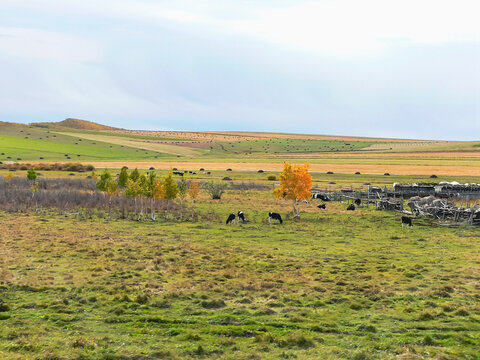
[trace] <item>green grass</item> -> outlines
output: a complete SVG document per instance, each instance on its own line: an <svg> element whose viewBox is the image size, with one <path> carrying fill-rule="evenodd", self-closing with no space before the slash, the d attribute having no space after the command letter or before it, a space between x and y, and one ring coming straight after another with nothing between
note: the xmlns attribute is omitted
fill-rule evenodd
<svg viewBox="0 0 480 360"><path fill-rule="evenodd" d="M164 137L160 137L144 135L134 134L119 132L102 131L86 130L82 130L66 128L60 128L56 129L54 128L50 130L53 132L65 132L67 131L72 133L87 134L99 135L114 136L127 138L147 140L168 141L195 141L191 139L178 138Z"/></svg>
<svg viewBox="0 0 480 360"><path fill-rule="evenodd" d="M219 144L213 145L209 155L252 154L266 154L289 153L329 152L349 151L353 151L362 149L373 143L364 141L347 141L325 140L292 139L278 138L266 139L244 141L232 142L224 142Z"/></svg>
<svg viewBox="0 0 480 360"><path fill-rule="evenodd" d="M329 203L326 211L318 211L314 206L306 208L299 222L291 220L289 203L272 199L270 192L228 191L220 201L208 200L204 195L196 205L202 222L140 222L58 216L56 212L37 214L0 214L1 242L0 262L0 356L5 359L16 358L148 359L153 358L284 359L393 359L398 358L453 359L477 359L480 337L479 274L480 256L477 229L465 227L445 228L428 219L415 220L413 230L400 228L398 214L365 208L347 214L344 203ZM248 224L227 226L223 222L227 214L242 208L249 220ZM284 225L268 224L265 218L268 210L280 211L285 219Z"/></svg>
<svg viewBox="0 0 480 360"><path fill-rule="evenodd" d="M26 135L28 138L23 138L11 136L0 136L0 155L0 161L15 160L19 158L23 161L68 161L65 153L74 161L115 160L142 160L165 156L165 154L144 150L136 149L124 146L112 145L103 142L83 140L68 136L51 134L45 132L44 134Z"/></svg>

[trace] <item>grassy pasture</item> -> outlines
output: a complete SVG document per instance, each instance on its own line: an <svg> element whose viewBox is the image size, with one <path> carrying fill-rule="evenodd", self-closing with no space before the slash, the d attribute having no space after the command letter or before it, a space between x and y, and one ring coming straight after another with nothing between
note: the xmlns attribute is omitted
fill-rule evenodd
<svg viewBox="0 0 480 360"><path fill-rule="evenodd" d="M99 134L81 133L57 132L61 134L71 136L77 136L86 140L95 141L123 146L162 153L173 155L188 156L197 156L201 154L201 150L188 147L161 143L150 140L146 141L145 139L131 138L124 136L118 136Z"/></svg>
<svg viewBox="0 0 480 360"><path fill-rule="evenodd" d="M138 134L134 132L130 132L121 130L113 131L108 131L84 130L65 128L54 128L53 131L63 132L67 132L75 134L82 134L99 135L114 136L134 139L147 140L154 140L177 141L189 141L189 139L182 138L178 138L162 136L153 136Z"/></svg>
<svg viewBox="0 0 480 360"><path fill-rule="evenodd" d="M229 142L225 142L215 145L209 154L218 156L234 154L265 154L294 153L325 152L354 151L364 148L372 144L371 142L361 141L320 140L306 139L272 138L270 139L258 139L245 141Z"/></svg>
<svg viewBox="0 0 480 360"><path fill-rule="evenodd" d="M149 221L109 220L103 217L63 216L54 211L38 214L0 214L0 357L7 359L23 358L42 359L151 359L199 358L240 359L478 359L480 336L480 256L477 229L464 227L445 228L427 219L418 219L413 230L400 228L398 214L364 208L348 214L343 203L328 203L326 212L307 206L300 221L293 221L288 214L290 203L273 199L269 191L228 191L220 201L213 201L203 195L195 205L202 222ZM226 226L224 222L227 214L240 209L246 213L249 223ZM282 225L266 223L267 210L280 211L287 221Z"/></svg>

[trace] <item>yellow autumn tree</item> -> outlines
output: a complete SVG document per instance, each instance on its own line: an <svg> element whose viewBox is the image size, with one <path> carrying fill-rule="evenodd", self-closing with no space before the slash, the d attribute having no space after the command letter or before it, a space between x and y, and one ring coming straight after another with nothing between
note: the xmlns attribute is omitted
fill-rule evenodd
<svg viewBox="0 0 480 360"><path fill-rule="evenodd" d="M280 186L274 189L273 194L276 198L282 198L292 200L295 217L299 217L298 210L298 203L311 197L312 177L309 173L309 166L308 162L303 165L297 165L286 162L284 162L284 168L282 172L279 176L281 182Z"/></svg>
<svg viewBox="0 0 480 360"><path fill-rule="evenodd" d="M194 181L196 180L192 180L190 184L188 190L188 194L194 203L199 194L200 190L200 188L197 182Z"/></svg>

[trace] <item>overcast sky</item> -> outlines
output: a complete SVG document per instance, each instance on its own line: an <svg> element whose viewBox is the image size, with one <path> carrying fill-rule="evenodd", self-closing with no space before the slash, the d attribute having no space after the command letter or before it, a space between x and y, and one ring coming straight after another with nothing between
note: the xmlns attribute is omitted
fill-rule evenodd
<svg viewBox="0 0 480 360"><path fill-rule="evenodd" d="M280 131L308 133L467 140L480 138L480 2L476 0L322 0L318 1L260 0L195 0L189 1L131 0L0 0L0 120L20 122L58 121L70 116L131 129Z"/></svg>

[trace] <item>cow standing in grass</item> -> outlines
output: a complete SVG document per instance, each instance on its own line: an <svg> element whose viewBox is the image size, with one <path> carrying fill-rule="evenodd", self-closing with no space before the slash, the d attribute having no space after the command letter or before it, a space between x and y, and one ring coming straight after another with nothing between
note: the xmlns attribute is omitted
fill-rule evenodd
<svg viewBox="0 0 480 360"><path fill-rule="evenodd" d="M242 221L242 223L246 223L246 221L243 211L238 211L237 217L238 215L238 220L239 222Z"/></svg>
<svg viewBox="0 0 480 360"><path fill-rule="evenodd" d="M406 225L410 227L411 230L413 228L412 219L409 217L403 216L401 217L401 221L402 229L404 225Z"/></svg>
<svg viewBox="0 0 480 360"><path fill-rule="evenodd" d="M314 193L311 198L312 199L319 199L325 202L331 201L329 197L327 195L316 193Z"/></svg>
<svg viewBox="0 0 480 360"><path fill-rule="evenodd" d="M227 225L232 223L233 221L234 223L235 218L235 214L233 213L231 213L228 217L226 221L226 223Z"/></svg>
<svg viewBox="0 0 480 360"><path fill-rule="evenodd" d="M271 219L273 219L279 221L281 225L283 222L283 221L280 214L279 213L269 212L269 216L268 220L270 224L271 223Z"/></svg>

